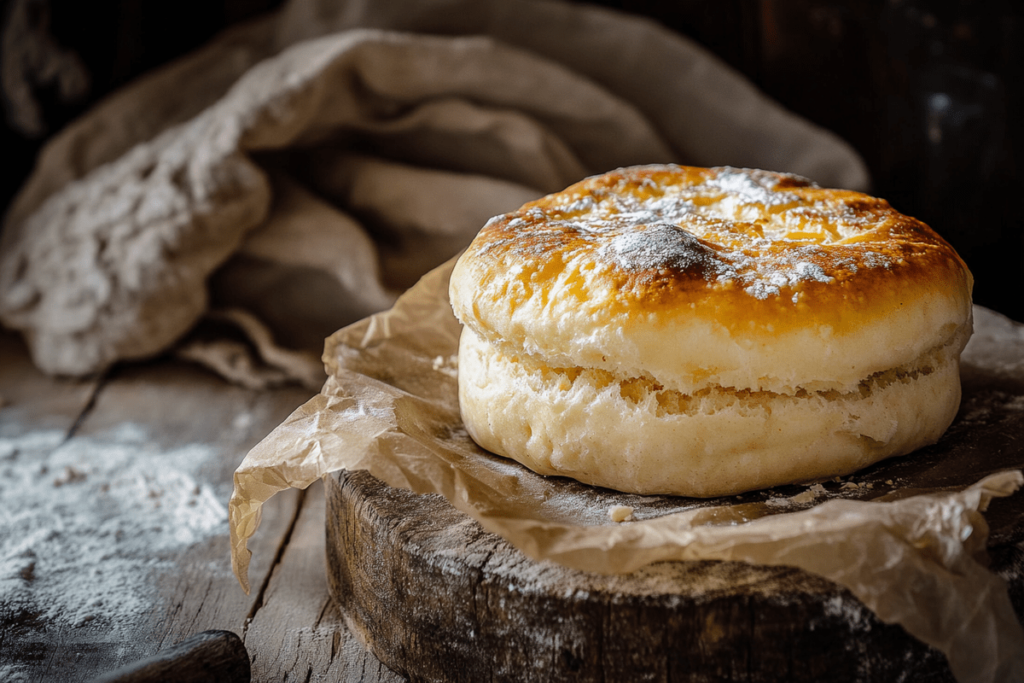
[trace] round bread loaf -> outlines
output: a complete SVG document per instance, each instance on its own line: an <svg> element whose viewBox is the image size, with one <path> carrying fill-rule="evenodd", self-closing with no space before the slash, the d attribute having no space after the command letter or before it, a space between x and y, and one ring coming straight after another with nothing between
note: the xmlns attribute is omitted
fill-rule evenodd
<svg viewBox="0 0 1024 683"><path fill-rule="evenodd" d="M792 175L745 169L651 166L622 169L583 181L488 222L456 264L450 283L451 306L464 325L459 354L460 405L467 431L483 447L544 474L559 475L623 491L707 497L848 474L867 465L936 441L952 421L960 401L959 356L971 333L971 273L952 247L923 223L893 210L885 201L854 192L822 188Z"/></svg>

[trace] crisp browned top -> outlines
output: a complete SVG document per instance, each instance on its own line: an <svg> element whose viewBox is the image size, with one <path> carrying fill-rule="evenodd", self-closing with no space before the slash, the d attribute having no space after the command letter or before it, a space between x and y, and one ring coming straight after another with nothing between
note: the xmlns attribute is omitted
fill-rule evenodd
<svg viewBox="0 0 1024 683"><path fill-rule="evenodd" d="M606 313L640 310L650 313L686 306L729 327L771 324L776 329L809 320L839 328L877 314L885 315L923 291L970 300L971 273L950 245L922 222L897 212L886 201L856 192L821 188L797 176L747 169L655 166L623 169L588 179L488 222L467 252L482 280L477 295L504 299L511 310L528 297L566 296L593 303L597 277L616 295L599 297ZM557 281L559 292L545 291ZM566 278L567 269L579 275Z"/></svg>

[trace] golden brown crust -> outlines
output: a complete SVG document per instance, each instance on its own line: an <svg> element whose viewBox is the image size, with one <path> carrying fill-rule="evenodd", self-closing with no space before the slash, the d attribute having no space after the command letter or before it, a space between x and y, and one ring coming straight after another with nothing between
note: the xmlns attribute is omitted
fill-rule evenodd
<svg viewBox="0 0 1024 683"><path fill-rule="evenodd" d="M957 354L970 333L972 275L952 248L923 223L894 211L885 201L854 192L823 189L795 176L744 169L655 166L624 169L593 178L491 220L461 257L450 279L452 306L461 321L507 356L530 356L556 367L594 367L621 376L652 377L673 390L689 393L711 385L790 394L801 389L850 391L870 374L909 363L931 349L945 346Z"/></svg>
<svg viewBox="0 0 1024 683"><path fill-rule="evenodd" d="M627 168L591 178L493 220L481 232L468 252L496 277L505 278L510 271L517 286L490 292L515 307L520 300L546 294L542 290L570 261L586 260L605 271L603 277L620 295L604 302L608 313L636 314L695 307L691 315L706 317L733 330L806 324L809 316L839 332L886 314L924 290L955 298L971 290L971 273L950 245L924 223L895 211L886 201L856 192L821 188L800 177L762 171L671 166ZM594 295L582 272L566 292L583 304Z"/></svg>

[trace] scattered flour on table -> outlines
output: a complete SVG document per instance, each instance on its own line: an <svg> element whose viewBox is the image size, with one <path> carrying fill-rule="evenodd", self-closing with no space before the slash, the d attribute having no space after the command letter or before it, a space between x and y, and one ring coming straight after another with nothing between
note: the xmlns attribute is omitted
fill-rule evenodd
<svg viewBox="0 0 1024 683"><path fill-rule="evenodd" d="M213 458L209 445L190 445L164 450L150 441L144 426L124 425L105 433L77 437L64 444L61 432L47 431L6 438L0 433L0 619L31 623L38 619L47 625L101 626L127 634L153 607L151 581L154 572L173 565L173 555L209 537L227 533L226 493L214 490L200 477L200 470Z"/></svg>
<svg viewBox="0 0 1024 683"><path fill-rule="evenodd" d="M858 601L849 600L837 595L829 598L825 601L823 611L825 616L839 619L854 629L862 631L870 631L873 625L874 616L871 610ZM812 621L811 631L815 625Z"/></svg>

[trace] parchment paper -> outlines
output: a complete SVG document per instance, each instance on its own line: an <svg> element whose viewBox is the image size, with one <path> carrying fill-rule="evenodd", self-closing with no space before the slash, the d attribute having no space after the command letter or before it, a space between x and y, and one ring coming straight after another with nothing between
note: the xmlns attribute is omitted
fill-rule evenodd
<svg viewBox="0 0 1024 683"><path fill-rule="evenodd" d="M306 486L339 469L366 470L389 485L424 493L441 493L456 507L533 558L551 560L572 568L607 573L624 573L657 561L715 559L800 567L844 585L885 622L901 624L908 632L945 653L956 678L963 682L1024 680L1024 633L1013 612L1004 582L982 566L988 532L983 513L992 498L1009 496L1024 483L1020 470L997 472L962 490L940 490L904 498L896 491L881 502L835 499L813 507L815 486L789 499L786 506L764 495L739 496L735 505L666 496L646 497L612 492L560 478L543 477L478 448L464 430L458 411L456 354L460 327L448 304L447 285L453 261L429 273L389 310L338 331L327 340L324 358L329 377L320 394L305 404L250 452L235 473L235 490L229 505L233 566L244 589L249 590L247 541L259 524L261 504L281 489ZM633 521L615 524L608 514L613 505L633 507Z"/></svg>

